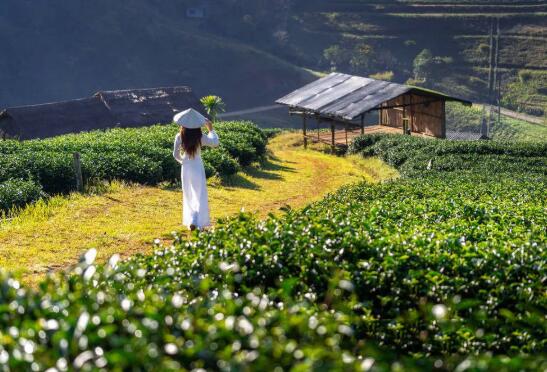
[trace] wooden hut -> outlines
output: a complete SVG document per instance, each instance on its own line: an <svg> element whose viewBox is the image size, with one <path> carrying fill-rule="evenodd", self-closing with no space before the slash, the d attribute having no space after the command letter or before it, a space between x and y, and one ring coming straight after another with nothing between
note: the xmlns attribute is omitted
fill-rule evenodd
<svg viewBox="0 0 547 372"><path fill-rule="evenodd" d="M304 141L306 146L309 139L328 143L333 146L340 145L347 146L352 139L360 134L381 132L394 133L417 134L441 138L446 138L446 126L445 103L449 101L456 101L471 106L471 102L426 89L373 79L339 73L332 73L299 89L276 101L276 103L289 106L289 113L302 116ZM330 126L330 133L317 131L317 134L311 134L307 119L315 119L319 130L321 123ZM365 125L366 116L374 111L378 111L378 122L373 125Z"/></svg>
<svg viewBox="0 0 547 372"><path fill-rule="evenodd" d="M202 111L202 106L189 87L180 86L174 87L126 90L96 92L92 97L61 102L8 108L0 111L0 138L17 138L21 139L44 138L69 133L116 127L134 127L150 125L160 123L171 123L174 113L190 107Z"/></svg>

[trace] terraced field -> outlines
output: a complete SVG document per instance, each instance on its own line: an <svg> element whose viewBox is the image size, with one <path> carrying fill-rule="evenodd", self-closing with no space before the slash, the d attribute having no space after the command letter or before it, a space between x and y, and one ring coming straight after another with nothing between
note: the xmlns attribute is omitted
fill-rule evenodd
<svg viewBox="0 0 547 372"><path fill-rule="evenodd" d="M503 104L509 107L542 115L547 101L546 94L537 85L523 90L519 72L531 71L537 74L536 81L543 81L547 70L547 3L536 1L380 1L371 3L363 1L331 1L320 6L302 4L291 25L292 42L300 52L299 56L315 69L329 67L323 52L332 45L338 45L349 54L347 63L341 63L335 67L346 72L355 69L348 59L354 56L360 45L366 44L371 53L364 62L361 74L390 70L394 72L396 81L403 81L413 77L413 59L424 49L430 49L433 55L444 58L436 73L432 73L423 85L482 102L487 96L489 53L489 33L492 20L500 18L500 57L499 62L503 96L508 95Z"/></svg>

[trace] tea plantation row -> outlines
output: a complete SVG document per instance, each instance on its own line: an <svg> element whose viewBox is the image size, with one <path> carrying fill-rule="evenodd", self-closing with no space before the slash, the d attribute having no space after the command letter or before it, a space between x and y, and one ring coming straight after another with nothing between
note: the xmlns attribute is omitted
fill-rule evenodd
<svg viewBox="0 0 547 372"><path fill-rule="evenodd" d="M399 169L402 174L408 177L417 177L442 172L450 172L480 174L502 173L506 174L523 173L533 173L545 175L547 171L547 141L530 143L518 142L474 141L445 141L407 136L378 134L358 137L351 145L349 149L349 153L359 153L365 156L377 156ZM455 177L452 173L449 177Z"/></svg>
<svg viewBox="0 0 547 372"><path fill-rule="evenodd" d="M76 182L73 166L73 152L81 152L83 176L85 180L105 180L118 179L147 184L156 184L162 181L174 181L180 177L180 167L172 157L172 147L177 128L173 126L152 126L152 127L132 129L116 129L62 136L44 140L20 141L0 141L0 211L23 205L34 200L43 193L51 194L66 193L74 189ZM266 134L253 124L248 122L226 122L217 124L216 128L221 140L221 147L212 149L204 149L203 156L207 176L235 174L240 166L245 166L260 159L265 153L267 140Z"/></svg>
<svg viewBox="0 0 547 372"><path fill-rule="evenodd" d="M153 255L137 256L121 263L116 256L105 266L93 263L95 252L90 250L68 278L50 278L34 291L23 287L13 279L5 276L0 287L0 337L3 341L0 362L15 369L84 368L169 370L173 369L246 370L489 370L546 370L546 303L545 295L547 224L544 169L538 166L546 156L534 146L427 142L410 137L361 137L351 149L386 157L382 141L390 141L393 146L406 146L408 156L398 164L409 176L380 185L358 184L349 186L304 209L260 220L245 214L221 222L213 231L195 235L191 242L176 236L175 246L158 248ZM468 160L447 171L435 166L446 156L463 156L473 146L489 161ZM510 161L523 161L515 176L508 168ZM412 166L422 156L427 162ZM485 168L485 162L502 166Z"/></svg>

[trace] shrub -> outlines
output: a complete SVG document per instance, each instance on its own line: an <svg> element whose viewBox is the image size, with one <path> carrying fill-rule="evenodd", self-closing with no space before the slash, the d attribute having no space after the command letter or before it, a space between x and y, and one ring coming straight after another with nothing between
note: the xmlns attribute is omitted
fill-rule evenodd
<svg viewBox="0 0 547 372"><path fill-rule="evenodd" d="M452 171L471 170L475 172L488 172L494 169L498 172L513 173L533 172L539 174L544 174L547 164L545 156L547 152L547 143L541 142L528 143L524 142L517 142L507 143L492 141L452 141L429 139L399 135L367 135L356 138L349 148L350 153L360 153L366 156L378 156L385 161L394 166L400 168L401 172L407 176L423 175L427 171Z"/></svg>
<svg viewBox="0 0 547 372"><path fill-rule="evenodd" d="M257 152L256 148L248 141L242 141L239 136L232 133L225 133L222 138L223 147L237 162L243 166L248 166L254 161L258 159Z"/></svg>
<svg viewBox="0 0 547 372"><path fill-rule="evenodd" d="M73 167L73 152L81 152L84 179L118 179L147 184L155 184L161 181L177 181L180 177L180 165L172 158L172 147L177 128L173 126L163 126L157 125L152 127L119 129L65 135L48 139L18 142L9 140L0 142L0 182L13 178L34 180L40 184L46 193L67 193L75 188L75 177ZM219 149L203 148L203 158L207 177L217 174L223 176L232 175L239 169L239 165L245 166L261 159L266 153L267 136L255 125L249 122L227 122L215 124L222 144Z"/></svg>
<svg viewBox="0 0 547 372"><path fill-rule="evenodd" d="M145 184L158 184L162 179L163 174L161 162L151 160L134 153L106 152L107 153L92 152L82 154L82 162L83 166L82 171L85 179L94 179L107 180L120 179Z"/></svg>
<svg viewBox="0 0 547 372"><path fill-rule="evenodd" d="M8 140L0 140L0 154L4 155L5 154L10 154L14 152L19 151L21 148L21 144L19 141L7 139Z"/></svg>
<svg viewBox="0 0 547 372"><path fill-rule="evenodd" d="M233 135L238 135L241 137L241 141L248 143L255 148L256 158L252 160L259 160L259 158L265 154L268 136L252 122L225 122L217 124L217 130L223 142L222 136L228 135L229 132Z"/></svg>
<svg viewBox="0 0 547 372"><path fill-rule="evenodd" d="M205 164L208 164L209 168L209 172L214 169L214 174L217 174L221 176L225 176L235 174L239 170L239 166L236 160L234 160L226 150L222 148L213 148L203 152L202 157Z"/></svg>
<svg viewBox="0 0 547 372"><path fill-rule="evenodd" d="M47 193L65 193L75 188L75 176L72 161L72 155L68 153L55 152L51 151L25 151L4 155L0 159L0 182L15 178L31 180L38 182Z"/></svg>
<svg viewBox="0 0 547 372"><path fill-rule="evenodd" d="M14 208L21 207L40 198L42 195L42 190L39 184L32 181L28 181L19 179L13 179L0 183L0 212L7 212Z"/></svg>
<svg viewBox="0 0 547 372"><path fill-rule="evenodd" d="M280 128L264 128L266 129L262 129L262 131L268 139L271 138L272 138L279 134L284 130Z"/></svg>

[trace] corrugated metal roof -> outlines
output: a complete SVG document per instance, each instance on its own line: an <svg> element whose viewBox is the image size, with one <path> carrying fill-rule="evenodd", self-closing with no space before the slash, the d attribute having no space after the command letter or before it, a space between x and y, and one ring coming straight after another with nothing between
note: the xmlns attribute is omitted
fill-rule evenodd
<svg viewBox="0 0 547 372"><path fill-rule="evenodd" d="M445 95L441 93L425 89L384 81L339 73L332 73L299 89L276 101L277 103L335 118L346 120L353 120L362 114L378 107L381 103L385 102L409 92L430 96L440 97L449 100L459 101L470 105L470 102Z"/></svg>

